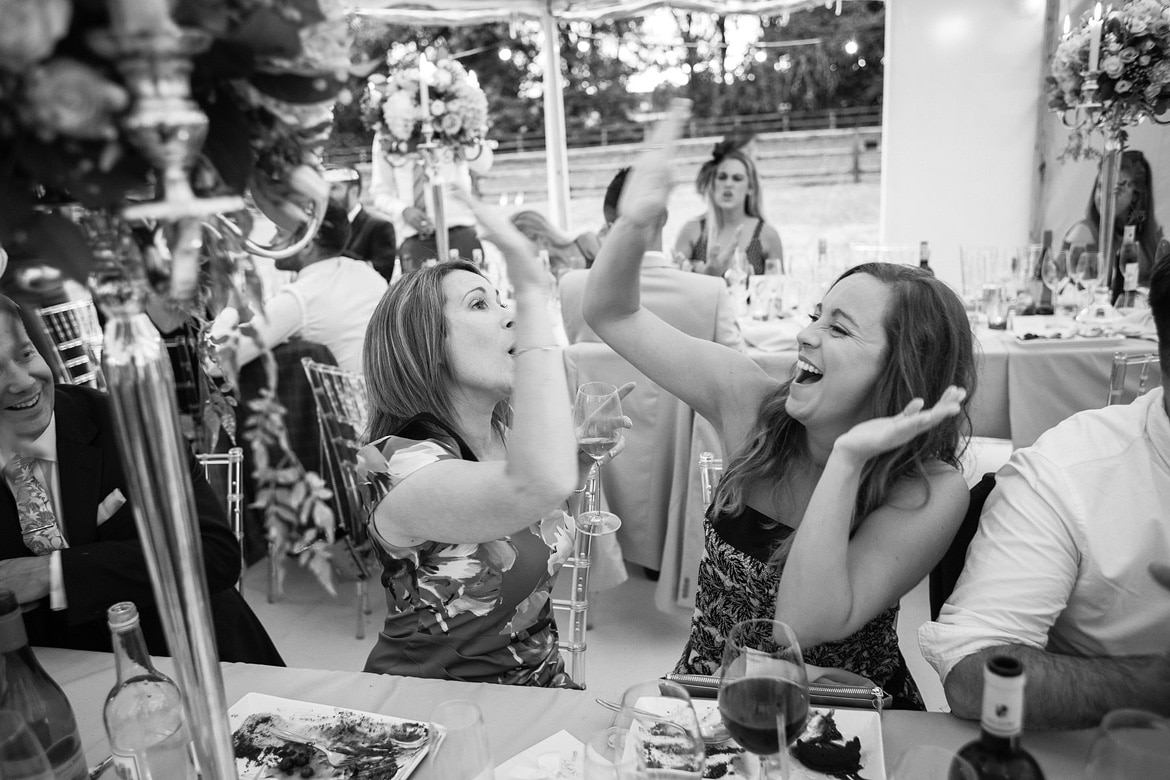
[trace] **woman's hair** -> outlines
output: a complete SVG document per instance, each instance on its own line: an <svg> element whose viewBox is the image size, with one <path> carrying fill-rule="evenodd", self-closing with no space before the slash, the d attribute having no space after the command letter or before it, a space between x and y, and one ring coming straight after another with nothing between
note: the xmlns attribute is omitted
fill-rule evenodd
<svg viewBox="0 0 1170 780"><path fill-rule="evenodd" d="M905 478L926 479L927 461L938 460L956 467L970 433L969 402L975 391L976 378L972 334L963 303L947 284L912 266L883 263L866 263L847 270L837 281L856 274L867 274L890 287L890 298L883 320L889 350L883 357L884 367L870 394L869 418L897 415L916 397L922 397L929 407L938 401L949 384L968 390L959 415L949 418L900 447L873 457L864 466L850 528L885 503L891 489ZM773 495L784 485L787 474L808 452L803 425L788 415L786 405L792 378L762 401L752 438L730 461L709 509L713 518L738 514L743 507L749 487L765 480L773 485ZM792 536L775 551L773 562L780 562L787 554Z"/></svg>
<svg viewBox="0 0 1170 780"><path fill-rule="evenodd" d="M1135 226L1136 239L1146 256L1152 263L1160 236L1154 209L1152 173L1148 162L1140 150L1126 150L1121 153L1120 171L1129 174L1133 187L1133 195L1128 212L1115 214L1115 224ZM1096 194L1100 186L1101 172L1099 168L1089 199L1085 219L1096 230L1102 220L1096 201Z"/></svg>
<svg viewBox="0 0 1170 780"><path fill-rule="evenodd" d="M749 186L745 204L745 211L748 216L763 219L762 197L757 168L754 160L739 147L730 146L725 140L715 146L711 159L702 165L697 175L695 184L698 193L707 199L710 209L713 209L713 199L717 172L720 165L724 160L731 159L740 161L746 169Z"/></svg>
<svg viewBox="0 0 1170 780"><path fill-rule="evenodd" d="M593 258L588 256L577 243L578 238L569 233L558 228L539 212L530 209L513 214L510 219L516 228L539 248L544 248L549 252L551 270L558 274L580 264L581 259L586 261L586 265L591 264Z"/></svg>
<svg viewBox="0 0 1170 780"><path fill-rule="evenodd" d="M404 276L386 292L376 307L367 327L363 351L363 363L370 414L366 440L375 441L396 432L408 419L427 412L450 426L456 423L452 400L454 380L445 347L449 328L444 311L446 299L442 284L444 277L455 270L482 275L476 266L465 261L446 261L431 267L425 267ZM503 400L493 412L493 426L501 435L508 424L508 404Z"/></svg>

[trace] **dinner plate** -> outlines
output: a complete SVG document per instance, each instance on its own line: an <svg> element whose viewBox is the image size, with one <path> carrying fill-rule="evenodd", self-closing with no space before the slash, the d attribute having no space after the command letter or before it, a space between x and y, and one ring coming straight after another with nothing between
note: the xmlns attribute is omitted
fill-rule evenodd
<svg viewBox="0 0 1170 780"><path fill-rule="evenodd" d="M1048 349L1095 347L1120 345L1126 341L1126 337L1121 335L1095 336L1082 336L1070 331L1054 331L1045 333L1031 333L1019 334L1015 336L1015 343L1026 348L1036 348L1041 347Z"/></svg>
<svg viewBox="0 0 1170 780"><path fill-rule="evenodd" d="M809 708L809 723L816 713L830 713L843 737L847 740L858 736L861 750L860 763L862 768L859 774L867 780L885 780L886 776L880 714L875 710L840 708ZM741 778L752 780L757 777L758 762L754 756L747 754L732 739L722 745L708 746L705 778ZM807 768L789 753L785 758L787 771L783 776L791 780L824 780L835 777ZM717 702L713 700L693 700L702 728L704 723L720 718Z"/></svg>
<svg viewBox="0 0 1170 780"><path fill-rule="evenodd" d="M402 752L395 756L397 767L391 775L377 774L386 780L404 780L410 776L432 747L437 747L443 736L434 724L250 692L230 707L228 714L237 761L237 773L241 780L301 777L296 769L286 774L274 765L280 760L273 750L286 742L264 733L263 724L269 722L288 731L319 741L324 745L341 745L360 748L362 744L385 745L391 732L407 729L427 728L432 738L413 750ZM352 778L354 774L345 770L334 770L314 751L314 778Z"/></svg>

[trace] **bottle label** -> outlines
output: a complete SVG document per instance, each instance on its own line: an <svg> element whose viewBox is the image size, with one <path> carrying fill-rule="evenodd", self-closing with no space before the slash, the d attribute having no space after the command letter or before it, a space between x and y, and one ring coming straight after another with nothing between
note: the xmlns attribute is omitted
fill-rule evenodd
<svg viewBox="0 0 1170 780"><path fill-rule="evenodd" d="M46 749L46 754L53 768L54 776L60 780L85 780L89 775L88 768L78 735L75 730L71 734L61 739Z"/></svg>
<svg viewBox="0 0 1170 780"><path fill-rule="evenodd" d="M981 725L982 729L995 736L1007 738L1016 736L1022 732L1023 711L1024 675L1006 677L986 672L982 702Z"/></svg>
<svg viewBox="0 0 1170 780"><path fill-rule="evenodd" d="M112 765L115 777L119 778L119 780L141 780L143 774L139 766L136 755L112 752Z"/></svg>
<svg viewBox="0 0 1170 780"><path fill-rule="evenodd" d="M1135 262L1128 262L1123 265L1124 275L1124 290L1129 291L1136 291L1138 286L1139 263Z"/></svg>

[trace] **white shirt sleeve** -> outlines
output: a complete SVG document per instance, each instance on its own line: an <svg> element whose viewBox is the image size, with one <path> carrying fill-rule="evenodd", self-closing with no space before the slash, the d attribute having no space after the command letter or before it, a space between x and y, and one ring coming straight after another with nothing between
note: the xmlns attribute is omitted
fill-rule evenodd
<svg viewBox="0 0 1170 780"><path fill-rule="evenodd" d="M410 204L400 195L396 179L395 170L386 159L381 149L380 140L376 135L372 145L371 177L370 194L373 206L393 221L396 228L401 234L402 212Z"/></svg>
<svg viewBox="0 0 1170 780"><path fill-rule="evenodd" d="M924 656L944 680L961 659L987 647L1015 644L1044 650L1048 642L1048 633L1067 604L1076 581L1082 540L1076 524L1077 511L1064 497L1076 494L1066 487L1064 475L1038 451L1031 449L1017 451L997 475L997 482L984 507L978 530L969 547L964 568L953 592L936 621L927 623L919 628L919 643Z"/></svg>
<svg viewBox="0 0 1170 780"><path fill-rule="evenodd" d="M733 348L741 352L745 351L745 343L738 323L735 317L735 308L730 298L730 294L725 285L720 285L717 304L715 338L716 342Z"/></svg>
<svg viewBox="0 0 1170 780"><path fill-rule="evenodd" d="M61 554L59 550L55 550L50 553L50 609L56 611L67 609L66 591L63 580L63 574L61 562Z"/></svg>
<svg viewBox="0 0 1170 780"><path fill-rule="evenodd" d="M290 285L265 303L263 313L257 312L253 318L252 323L261 339L265 349L269 350L287 341L302 330L304 326L304 311L302 302L293 292ZM264 351L258 342L241 334L238 349L238 362L241 367L255 359Z"/></svg>

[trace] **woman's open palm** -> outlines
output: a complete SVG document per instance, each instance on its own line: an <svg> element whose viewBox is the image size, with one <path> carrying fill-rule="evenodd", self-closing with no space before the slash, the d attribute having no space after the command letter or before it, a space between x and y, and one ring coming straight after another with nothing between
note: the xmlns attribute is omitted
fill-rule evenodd
<svg viewBox="0 0 1170 780"><path fill-rule="evenodd" d="M966 398L966 389L949 386L943 393L937 404L929 409L924 408L924 402L920 397L911 401L899 415L872 419L856 425L836 440L834 447L867 460L904 444L948 418L960 413L962 401Z"/></svg>
<svg viewBox="0 0 1170 780"><path fill-rule="evenodd" d="M642 152L633 167L625 184L619 207L620 216L637 224L645 225L653 223L665 210L673 182L675 163L673 156L674 142L681 136L683 125L690 113L690 101L683 99L673 99L666 118L657 124L645 141Z"/></svg>

